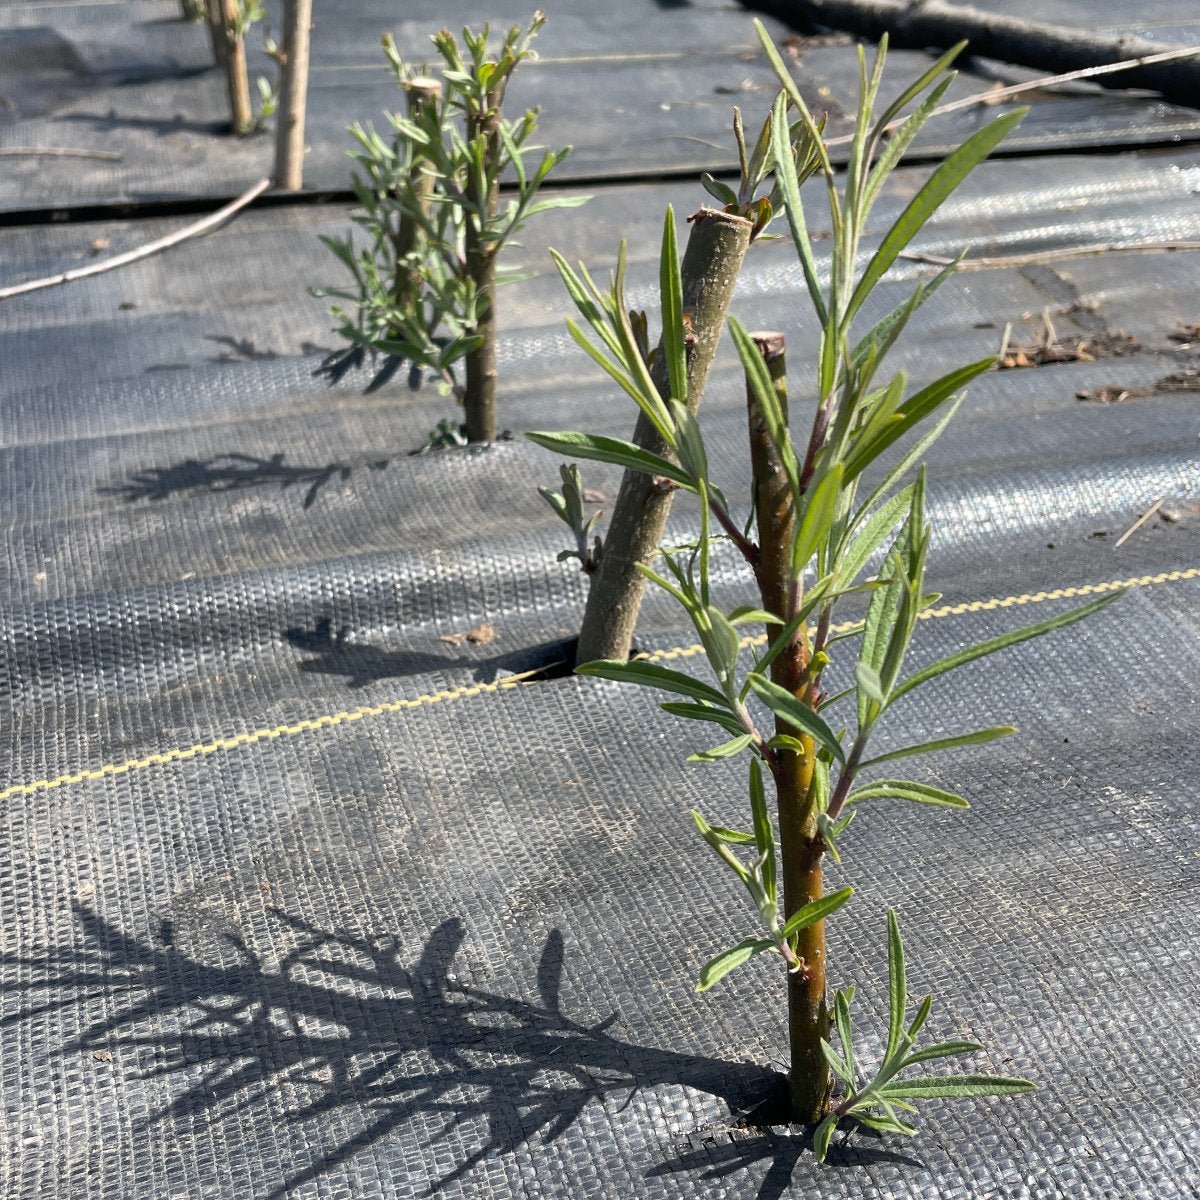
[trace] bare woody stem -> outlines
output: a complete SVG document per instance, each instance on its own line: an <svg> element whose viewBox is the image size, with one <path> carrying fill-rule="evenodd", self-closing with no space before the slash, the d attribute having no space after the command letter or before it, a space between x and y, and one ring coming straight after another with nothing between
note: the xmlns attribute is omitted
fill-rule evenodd
<svg viewBox="0 0 1200 1200"><path fill-rule="evenodd" d="M215 66L225 71L227 40L225 36L225 31L222 0L205 0L206 21L211 41Z"/></svg>
<svg viewBox="0 0 1200 1200"><path fill-rule="evenodd" d="M796 935L795 953L799 962L787 974L790 1065L788 1077L791 1119L797 1122L813 1124L824 1117L828 1104L832 1079L821 1049L821 1038L828 1038L829 1020L826 998L826 948L823 922L817 922ZM796 515L790 485L748 378L747 402L754 505L760 552L758 578L762 607L786 622L801 600L790 562ZM823 846L812 785L815 749L811 736L800 736L803 751L779 747L773 769L777 800L783 883L784 920L823 895ZM771 680L803 701L809 697L807 631L801 627L771 665ZM785 339L779 332L750 334L768 368L782 413L787 418ZM778 717L775 732L795 737L799 731Z"/></svg>
<svg viewBox="0 0 1200 1200"><path fill-rule="evenodd" d="M275 185L283 190L299 191L303 183L303 160L305 149L305 121L309 66L310 29L312 21L312 0L284 0L281 84L276 133Z"/></svg>
<svg viewBox="0 0 1200 1200"><path fill-rule="evenodd" d="M246 136L252 131L254 122L251 104L245 47L243 38L236 34L238 15L236 0L218 0L224 46L224 53L221 62L225 69L230 109L232 131L239 136Z"/></svg>
<svg viewBox="0 0 1200 1200"><path fill-rule="evenodd" d="M626 470L613 510L598 570L592 580L583 621L577 657L579 662L628 658L645 583L635 564L649 561L662 540L672 501L671 489L645 474ZM724 323L735 284L750 241L752 223L741 216L703 208L691 218L691 229L681 268L684 313L691 317L691 336L687 362L688 406L693 413L698 407ZM649 421L641 414L632 439L643 448L663 457L671 454ZM669 394L665 354L660 347L651 376L661 395Z"/></svg>
<svg viewBox="0 0 1200 1200"><path fill-rule="evenodd" d="M498 211L498 183L493 165L499 162L502 148L499 132L499 98L489 95L486 111L468 118L468 140L482 135L485 139L483 175L494 177L487 195L471 195L475 211L469 214L465 239L466 270L476 289L476 321L472 331L481 338L480 345L466 356L465 369L466 379L463 399L468 442L492 442L497 436L496 397L497 382L495 297L496 287L496 253L494 244L484 240L483 233Z"/></svg>
<svg viewBox="0 0 1200 1200"><path fill-rule="evenodd" d="M418 248L423 232L418 221L404 213L392 239L396 265L393 294L397 307L405 311L420 301L422 283L418 272L405 263L407 258ZM429 110L438 104L441 94L441 81L427 77L416 77L405 82L408 119L421 126ZM410 171L411 196L416 207L427 222L430 216L435 183L434 174L415 149Z"/></svg>

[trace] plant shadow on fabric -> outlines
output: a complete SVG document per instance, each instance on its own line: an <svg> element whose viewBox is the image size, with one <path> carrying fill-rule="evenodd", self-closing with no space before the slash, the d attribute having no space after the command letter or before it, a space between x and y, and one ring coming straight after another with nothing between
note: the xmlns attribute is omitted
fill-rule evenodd
<svg viewBox="0 0 1200 1200"><path fill-rule="evenodd" d="M464 655L452 657L415 651L391 650L371 643L350 640L348 626L336 627L329 616L321 616L312 629L291 626L284 633L290 646L313 656L301 661L298 669L304 673L346 677L347 687L358 689L387 678L403 678L422 673L466 668L471 670L477 683L492 683L504 672L541 671L541 678L554 678L568 674L574 655L572 642L550 642L480 659Z"/></svg>
<svg viewBox="0 0 1200 1200"><path fill-rule="evenodd" d="M427 1196L467 1176L488 1159L560 1137L595 1103L630 1104L640 1088L680 1085L723 1097L733 1109L761 1095L774 1076L763 1067L689 1056L623 1041L609 1032L616 1014L596 1023L577 1022L563 1010L564 944L557 929L545 939L536 973L536 1000L501 995L466 981L455 961L466 935L461 920L447 919L431 933L412 965L395 938L324 931L297 917L273 909L281 953L270 966L234 932L224 932L222 950L193 954L177 945L168 921L156 941L131 937L79 904L75 905L86 944L0 956L0 964L24 978L23 1008L4 1018L3 1026L20 1026L76 1005L94 1015L103 996L103 1016L81 1017L82 1031L59 1053L109 1056L131 1090L142 1080L174 1079L173 1098L136 1127L143 1134L159 1123L243 1127L247 1121L271 1121L281 1094L295 1097L286 1122L308 1127L302 1143L313 1146L312 1157L275 1185L269 1196L281 1199L382 1142L426 1135L440 1165L457 1143L453 1165L428 1181ZM676 1169L732 1172L733 1158L687 1155ZM760 1200L775 1200L785 1190L777 1186L790 1149L759 1192ZM881 1154L865 1147L839 1156L847 1165L878 1161ZM762 1153L775 1153L775 1140L754 1139ZM352 1113L358 1113L357 1133L342 1134ZM757 1152L739 1149L739 1161L751 1161ZM136 1063L154 1063L139 1075Z"/></svg>
<svg viewBox="0 0 1200 1200"><path fill-rule="evenodd" d="M173 495L237 491L277 484L284 490L294 486L306 486L302 507L311 508L326 485L335 479L346 482L356 467L345 463L333 463L322 466L288 465L282 452L266 457L231 452L208 459L186 459L166 467L152 467L133 473L125 482L99 487L101 495L117 495L129 502L166 500ZM386 469L390 460L381 459L357 464L375 472Z"/></svg>

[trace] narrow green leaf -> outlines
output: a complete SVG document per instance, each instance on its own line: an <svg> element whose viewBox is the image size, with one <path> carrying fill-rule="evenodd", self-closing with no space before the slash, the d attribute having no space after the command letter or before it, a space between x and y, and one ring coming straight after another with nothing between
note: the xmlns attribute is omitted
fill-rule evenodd
<svg viewBox="0 0 1200 1200"><path fill-rule="evenodd" d="M870 699L875 701L882 706L886 701L879 674L874 668L861 661L856 664L855 671L855 679L859 689Z"/></svg>
<svg viewBox="0 0 1200 1200"><path fill-rule="evenodd" d="M768 939L748 938L737 945L717 955L702 968L696 990L700 992L708 990L732 970L762 952L773 949L774 943Z"/></svg>
<svg viewBox="0 0 1200 1200"><path fill-rule="evenodd" d="M696 752L688 756L686 761L701 763L707 763L719 761L736 755L748 746L754 740L751 734L740 734L732 739L708 750Z"/></svg>
<svg viewBox="0 0 1200 1200"><path fill-rule="evenodd" d="M844 1057L823 1037L820 1041L820 1047L824 1058L828 1066L835 1076L852 1088L855 1082L854 1073Z"/></svg>
<svg viewBox="0 0 1200 1200"><path fill-rule="evenodd" d="M938 806L964 809L969 808L968 802L958 795L929 785L909 781L884 780L872 782L851 792L845 803L852 804L870 799L895 798Z"/></svg>
<svg viewBox="0 0 1200 1200"><path fill-rule="evenodd" d="M835 992L834 1003L834 1020L842 1053L848 1070L846 1080L852 1089L857 1085L857 1074L850 1009L850 997L844 990L839 989Z"/></svg>
<svg viewBox="0 0 1200 1200"><path fill-rule="evenodd" d="M981 1075L959 1076L921 1076L900 1080L887 1084L879 1090L889 1098L906 1098L925 1099L951 1097L1001 1096L1027 1093L1038 1090L1036 1085L1027 1080L1012 1077Z"/></svg>
<svg viewBox="0 0 1200 1200"><path fill-rule="evenodd" d="M575 672L579 674L654 687L727 708L728 702L723 694L714 688L690 676L647 661L598 660L577 666Z"/></svg>
<svg viewBox="0 0 1200 1200"><path fill-rule="evenodd" d="M942 72L946 71L968 44L967 40L961 40L949 49L915 80L904 89L899 94L888 106L878 119L876 128L881 134L885 128L907 104L928 87ZM954 78L954 73L950 73L950 80Z"/></svg>
<svg viewBox="0 0 1200 1200"><path fill-rule="evenodd" d="M837 515L843 475L843 463L835 462L822 476L816 484L807 494L792 549L792 568L794 573L799 575L828 534Z"/></svg>
<svg viewBox="0 0 1200 1200"><path fill-rule="evenodd" d="M885 236L855 288L843 321L848 323L857 312L874 287L925 223L974 168L991 152L1029 110L1022 108L1001 116L974 134L942 161Z"/></svg>
<svg viewBox="0 0 1200 1200"><path fill-rule="evenodd" d="M735 831L723 829L719 831L712 829L698 811L693 809L691 813L695 826L704 840L730 868L753 894L758 886L745 865L729 847L726 843L741 844L741 836Z"/></svg>
<svg viewBox="0 0 1200 1200"><path fill-rule="evenodd" d="M859 508L851 523L852 529L861 523L866 513L871 512L879 501L914 465L922 460L928 450L941 435L961 405L962 396L952 400L949 407L932 429L927 432L905 452L899 461L889 471Z"/></svg>
<svg viewBox="0 0 1200 1200"><path fill-rule="evenodd" d="M800 184L792 150L785 98L782 92L775 102L772 114L772 147L774 158L775 179L783 199L788 226L800 261L806 284L818 323L824 324L826 320L826 306L822 295L813 252L800 197Z"/></svg>
<svg viewBox="0 0 1200 1200"><path fill-rule="evenodd" d="M740 735L743 731L740 721L727 709L720 709L706 704L681 702L667 702L660 705L663 710L681 718L712 723L718 725L734 736Z"/></svg>
<svg viewBox="0 0 1200 1200"><path fill-rule="evenodd" d="M891 497L870 516L837 565L837 574L840 584L847 587L853 585L858 576L887 535L897 526L911 505L911 484Z"/></svg>
<svg viewBox="0 0 1200 1200"><path fill-rule="evenodd" d="M983 1048L979 1043L966 1041L948 1041L934 1044L909 1054L904 1061L904 1067L912 1066L920 1062L977 1052Z"/></svg>
<svg viewBox="0 0 1200 1200"><path fill-rule="evenodd" d="M689 491L695 491L695 484L679 467L668 460L623 439L577 432L560 432L532 431L525 434L528 439L542 447L563 455L611 463L653 476L660 476L668 479Z"/></svg>
<svg viewBox="0 0 1200 1200"><path fill-rule="evenodd" d="M756 845L761 864L761 871L764 889L772 902L777 901L777 870L774 832L767 805L760 764L757 758L751 758L749 770L749 789Z"/></svg>
<svg viewBox="0 0 1200 1200"><path fill-rule="evenodd" d="M1102 609L1124 595L1123 589L1106 595L1080 606L1018 630L1007 633L946 657L918 671L896 687L893 692L893 701L922 684L946 672L993 653L1071 625Z"/></svg>
<svg viewBox="0 0 1200 1200"><path fill-rule="evenodd" d="M780 626L784 624L782 618L765 610L751 606L740 606L730 612L729 617L730 622L735 625L753 622L758 623Z"/></svg>
<svg viewBox="0 0 1200 1200"><path fill-rule="evenodd" d="M745 373L771 439L795 493L798 487L798 468L787 425L767 367L757 346L737 317L730 316L727 323Z"/></svg>
<svg viewBox="0 0 1200 1200"><path fill-rule="evenodd" d="M954 80L956 73L950 73L935 86L918 107L891 136L875 164L868 179L863 198L864 213L872 207L887 177L900 161L912 142L923 127ZM876 126L880 131L904 105L890 107L893 116L884 115ZM931 79L933 74L927 73L924 78ZM935 73L942 68L935 64Z"/></svg>
<svg viewBox="0 0 1200 1200"><path fill-rule="evenodd" d="M889 993L889 1027L884 1059L885 1063L891 1060L899 1048L904 1037L907 1000L906 970L903 943L895 911L889 908L887 913Z"/></svg>
<svg viewBox="0 0 1200 1200"><path fill-rule="evenodd" d="M801 731L812 736L817 743L825 747L840 762L845 762L845 753L833 731L820 716L785 689L756 673L751 673L748 678L751 688L776 715Z"/></svg>
<svg viewBox="0 0 1200 1200"><path fill-rule="evenodd" d="M968 745L984 744L1018 732L1015 726L1004 726L989 727L968 733L911 745L879 755L861 762L860 769L878 765L905 757L936 752Z"/></svg>
<svg viewBox="0 0 1200 1200"><path fill-rule="evenodd" d="M754 834L734 830L724 827L709 827L709 832L713 834L718 841L734 845L752 845L755 841Z"/></svg>
<svg viewBox="0 0 1200 1200"><path fill-rule="evenodd" d="M781 930L783 938L789 938L800 931L826 918L848 901L853 894L853 888L847 886L817 900L812 901L804 905L789 918Z"/></svg>
<svg viewBox="0 0 1200 1200"><path fill-rule="evenodd" d="M877 458L910 430L933 413L943 404L949 401L977 376L990 369L996 360L993 356L954 370L909 397L896 411L898 419L887 425L871 440L860 440L846 462L845 473L847 480L855 478Z"/></svg>
<svg viewBox="0 0 1200 1200"><path fill-rule="evenodd" d="M736 193L727 185L717 180L710 173L701 173L701 183L705 190L722 204L726 206L737 205L738 201Z"/></svg>
<svg viewBox="0 0 1200 1200"><path fill-rule="evenodd" d="M906 537L902 532L890 553L887 567L888 573L882 585L872 593L865 620L858 661L878 674L883 671L888 649L896 629L904 588L901 572L899 549ZM878 716L880 705L864 690L860 688L857 695L857 720L860 729L866 731Z"/></svg>
<svg viewBox="0 0 1200 1200"><path fill-rule="evenodd" d="M926 1021L932 1009L933 995L927 995L920 1003L908 1030L909 1039L914 1040Z"/></svg>
<svg viewBox="0 0 1200 1200"><path fill-rule="evenodd" d="M950 278L957 272L962 258L962 254L944 267L932 278L918 285L908 299L899 305L877 323L858 343L851 354L851 365L859 370L873 354L877 364L895 342L915 312Z"/></svg>
<svg viewBox="0 0 1200 1200"><path fill-rule="evenodd" d="M813 1137L813 1153L817 1162L824 1162L827 1155L832 1137L837 1128L838 1118L836 1114L831 1113L821 1121L814 1132Z"/></svg>
<svg viewBox="0 0 1200 1200"><path fill-rule="evenodd" d="M660 260L660 286L662 325L662 342L668 373L670 397L684 404L688 401L682 285L673 208L668 205L664 222Z"/></svg>

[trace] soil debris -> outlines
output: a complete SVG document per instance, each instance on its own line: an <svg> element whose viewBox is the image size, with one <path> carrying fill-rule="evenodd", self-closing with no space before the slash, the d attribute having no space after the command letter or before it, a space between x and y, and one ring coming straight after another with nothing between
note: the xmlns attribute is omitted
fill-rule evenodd
<svg viewBox="0 0 1200 1200"><path fill-rule="evenodd" d="M1107 385L1095 389L1081 390L1075 393L1076 398L1082 401L1101 404L1118 404L1133 399L1145 396L1147 394L1143 389L1127 388L1116 385Z"/></svg>
<svg viewBox="0 0 1200 1200"><path fill-rule="evenodd" d="M1120 332L1112 333L1100 332L1079 336L1058 337L1052 324L1047 322L1031 344L1010 343L1005 346L998 364L1000 370L1038 367L1044 365L1069 362L1089 362L1111 357L1119 357L1136 352L1141 346L1134 337Z"/></svg>
<svg viewBox="0 0 1200 1200"><path fill-rule="evenodd" d="M1190 368L1178 373L1166 376L1158 380L1155 386L1157 391L1169 393L1195 392L1200 391L1200 368Z"/></svg>
<svg viewBox="0 0 1200 1200"><path fill-rule="evenodd" d="M461 646L464 642L474 645L482 645L490 643L497 638L498 633L492 624L485 622L474 628L465 632L440 635L438 640L456 647Z"/></svg>

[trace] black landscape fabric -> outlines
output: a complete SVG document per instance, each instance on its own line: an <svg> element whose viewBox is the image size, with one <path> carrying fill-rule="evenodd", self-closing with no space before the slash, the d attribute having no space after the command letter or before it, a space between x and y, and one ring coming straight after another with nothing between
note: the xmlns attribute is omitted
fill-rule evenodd
<svg viewBox="0 0 1200 1200"><path fill-rule="evenodd" d="M120 158L0 157L0 213L67 210L101 204L206 200L238 194L270 169L273 138L264 132L242 140L228 136L228 103L204 24L181 20L178 0L134 0L80 3L0 3L0 148L69 148ZM547 4L548 22L537 43L542 61L522 69L512 85L510 105L539 105L544 144L576 148L556 177L593 180L734 170L737 160L729 129L732 104L760 121L775 93L774 78L754 34L750 12L731 4L612 0L604 4ZM535 5L524 0L489 0L488 5L423 2L399 7L390 0L315 5L305 175L307 189L349 193L347 125L367 121L386 131L384 112L398 108L396 87L378 45L381 32L392 31L401 50L418 63L436 57L427 35L438 28L490 20L496 29L527 20ZM1200 113L1144 93L1100 95L1087 84L1032 94L1033 111L1006 143L1006 153L1169 144L1200 139ZM851 39L837 36L788 42L803 92L814 111L827 113L831 135L851 131L858 83L857 54ZM1200 18L1170 0L1139 6L1140 25L1132 26L1123 0L1074 5L1063 21L1133 31L1174 45L1200 41ZM922 136L914 151L945 154L996 111L985 108L962 111ZM1000 63L968 62L947 100L1031 76ZM928 56L897 50L887 87L898 86L925 69ZM274 78L275 68L262 52L259 26L247 38L252 80ZM786 24L767 20L778 40L788 35ZM281 29L277 4L271 3L272 29ZM1044 5L1035 5L1030 14L1045 20Z"/></svg>
<svg viewBox="0 0 1200 1200"><path fill-rule="evenodd" d="M220 233L107 275L0 304L0 474L6 518L0 685L8 755L0 779L0 1194L17 1199L183 1197L756 1198L1193 1200L1200 1188L1197 682L1200 677L1200 298L1189 251L1065 253L1091 244L1166 245L1195 239L1200 152L1010 158L985 165L912 247L922 255L983 257L921 309L896 360L917 381L995 350L1008 326L1012 354L1054 337L1078 359L984 374L930 460L931 586L944 597L918 634L918 664L1128 584L1128 594L1087 623L943 677L895 708L881 750L1011 720L1021 736L937 757L921 777L970 797L970 813L897 806L862 812L829 879L858 893L830 924L831 979L857 983L862 1055L878 1054L886 1034L886 908L896 909L905 933L912 996L936 995L930 1036L983 1042L969 1069L1029 1076L1040 1091L1011 1099L926 1104L916 1139L853 1138L817 1167L800 1134L739 1128L735 1118L766 1095L786 1053L780 974L761 959L697 996L699 965L754 929L744 898L692 830L689 808L733 826L745 821L743 765L686 765L698 742L645 691L577 677L520 684L512 674L563 660L583 606L583 577L554 559L566 532L534 490L557 479L557 460L519 437L528 428L576 428L627 436L633 416L563 332L564 299L544 253L552 243L605 276L621 235L630 237L632 299L653 305L661 212L699 206L696 184L598 183L591 203L530 226L503 316L501 419L515 437L490 447L413 455L450 403L377 364L329 375L330 320L307 289L340 281L317 235L346 228L339 205L251 210ZM754 248L733 309L747 324L788 333L794 412L812 402L813 331L792 249L786 240ZM111 219L0 229L5 282L59 271L159 236L182 219ZM747 503L743 386L726 346L700 414L716 475L740 512ZM652 596L638 640L662 662L702 669L681 614ZM934 267L905 260L862 318L870 323ZM881 203L880 225L902 207L926 168L899 171ZM616 474L584 464L585 481L610 507ZM751 599L729 562L719 573L722 603ZM671 537L695 534L696 510L678 502ZM164 22L175 6L137 2L121 9ZM98 22L99 5L52 10ZM730 14L700 5L695 29Z"/></svg>

